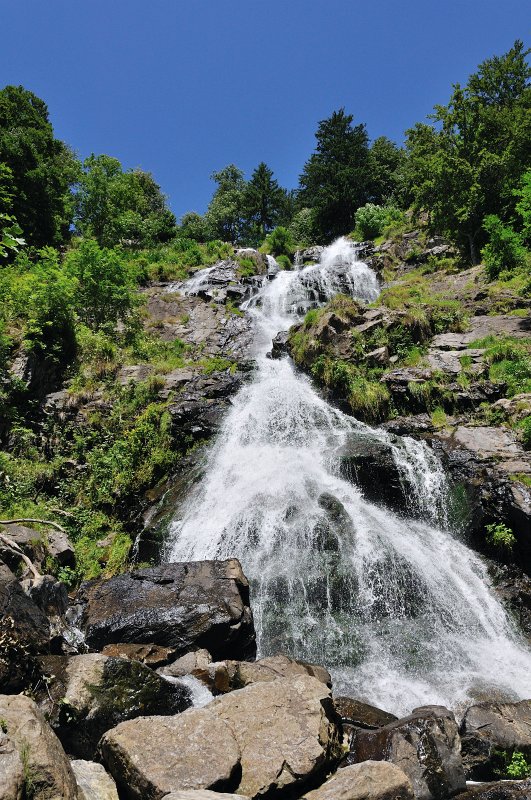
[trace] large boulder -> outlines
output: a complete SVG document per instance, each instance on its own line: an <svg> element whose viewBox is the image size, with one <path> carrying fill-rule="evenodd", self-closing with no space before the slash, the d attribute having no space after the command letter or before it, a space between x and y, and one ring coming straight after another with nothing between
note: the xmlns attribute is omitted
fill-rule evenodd
<svg viewBox="0 0 531 800"><path fill-rule="evenodd" d="M338 717L335 713L328 688L314 677L300 676L258 683L222 696L203 709L191 709L178 716L141 718L122 723L104 735L100 744L101 755L110 771L129 797L157 800L170 791L194 789L214 789L254 797L300 785L323 774L337 763L342 752Z"/></svg>
<svg viewBox="0 0 531 800"><path fill-rule="evenodd" d="M25 781L24 766L20 755L14 743L4 731L0 729L0 800L20 800L23 796Z"/></svg>
<svg viewBox="0 0 531 800"><path fill-rule="evenodd" d="M203 789L232 790L238 785L240 770L240 749L230 728L224 721L212 715L210 706L202 709L191 709L178 716L168 717L142 717L122 723L104 735L100 743L101 756L125 796L137 800L159 800L173 790Z"/></svg>
<svg viewBox="0 0 531 800"><path fill-rule="evenodd" d="M347 725L370 730L374 730L397 721L397 717L387 712L358 700L345 696L334 697L334 706L341 719L343 726Z"/></svg>
<svg viewBox="0 0 531 800"><path fill-rule="evenodd" d="M412 782L416 800L444 800L465 789L466 783L461 757L458 727L453 714L444 707L436 706L426 706L414 710L411 715L376 730L357 730L352 740L350 753L346 760L346 764L374 760L383 760L398 764Z"/></svg>
<svg viewBox="0 0 531 800"><path fill-rule="evenodd" d="M179 713L191 706L190 692L184 686L168 682L147 667L136 661L111 657L100 654L81 654L68 659L59 657L49 659L48 670L51 674L47 693L54 701L48 713L53 727L68 753L84 759L93 759L98 743L103 733L123 721L143 715L157 714L168 715ZM46 658L43 664L46 668Z"/></svg>
<svg viewBox="0 0 531 800"><path fill-rule="evenodd" d="M51 642L51 631L49 621L41 609L25 594L15 576L4 564L0 563L0 691L7 692L17 691L23 688L32 680L36 673L36 655L49 651Z"/></svg>
<svg viewBox="0 0 531 800"><path fill-rule="evenodd" d="M81 760L74 760L70 763L78 785L78 800L118 800L118 795L115 783L111 777L106 771L102 765L94 762Z"/></svg>
<svg viewBox="0 0 531 800"><path fill-rule="evenodd" d="M249 586L237 559L165 564L155 568L143 569L123 574L107 580L96 580L83 585L77 599L83 608L81 622L89 648L100 649L109 643L128 643L155 644L172 648L178 656L196 648L205 647L218 661L230 656L244 659L255 655L256 649L254 624L249 602Z"/></svg>
<svg viewBox="0 0 531 800"><path fill-rule="evenodd" d="M241 795L221 793L205 790L189 790L187 791L180 791L172 792L164 797L164 800L249 800Z"/></svg>
<svg viewBox="0 0 531 800"><path fill-rule="evenodd" d="M33 701L23 695L0 695L0 718L7 734L17 751L24 766L25 797L30 797L34 800L77 800L78 795L76 781L69 761L62 748L58 739Z"/></svg>
<svg viewBox="0 0 531 800"><path fill-rule="evenodd" d="M492 780L497 777L496 770L503 766L500 762L500 750L510 754L516 750L524 754L527 760L531 760L531 699L515 703L494 703L486 702L475 705L468 709L463 719L460 730L462 743L462 755L467 777L474 780Z"/></svg>
<svg viewBox="0 0 531 800"><path fill-rule="evenodd" d="M318 788L304 795L303 800L413 800L414 796L411 782L404 772L394 764L369 760L361 764L352 765L340 770Z"/></svg>
<svg viewBox="0 0 531 800"><path fill-rule="evenodd" d="M374 439L370 439L366 436L351 434L346 443L338 453L340 475L359 486L367 499L372 502L383 503L395 509L404 511L407 506L406 490L402 476L394 457L392 444Z"/></svg>
<svg viewBox="0 0 531 800"><path fill-rule="evenodd" d="M221 662L212 662L207 651L201 650L185 655L173 663L158 670L159 674L169 677L180 677L186 674L191 674L207 685L214 693L224 693L243 688L256 682L267 682L286 677L295 677L299 675L309 675L318 679L326 685L331 687L331 677L329 672L323 667L292 659L283 655L267 657L254 662L229 660Z"/></svg>

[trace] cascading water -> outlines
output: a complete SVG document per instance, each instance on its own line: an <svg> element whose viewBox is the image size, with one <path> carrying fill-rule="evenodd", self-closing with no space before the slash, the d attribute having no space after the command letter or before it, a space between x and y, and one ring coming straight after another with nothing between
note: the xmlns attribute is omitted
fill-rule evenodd
<svg viewBox="0 0 531 800"><path fill-rule="evenodd" d="M320 264L292 272L282 271L246 304L256 326L256 371L252 381L238 392L215 446L211 449L205 475L174 519L170 539L170 560L238 557L252 585L252 599L261 655L283 652L330 667L336 693L347 693L400 714L424 703L441 703L452 707L495 690L511 698L530 696L531 657L491 589L483 562L441 523L445 482L439 463L426 446L407 438L395 440L341 413L322 399L305 376L296 371L288 358L273 360L266 357L274 334L289 328L304 311L341 290L369 302L379 294L375 274L357 258L354 247L343 238L324 251ZM365 500L356 487L339 476L337 454L353 434L389 444L411 496L411 508L420 519L405 519Z"/></svg>

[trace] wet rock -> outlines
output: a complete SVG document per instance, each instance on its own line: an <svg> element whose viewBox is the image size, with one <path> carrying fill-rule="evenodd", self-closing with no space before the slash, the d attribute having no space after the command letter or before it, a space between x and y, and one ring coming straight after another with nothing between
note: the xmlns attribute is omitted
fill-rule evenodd
<svg viewBox="0 0 531 800"><path fill-rule="evenodd" d="M463 719L460 730L462 742L462 755L467 777L476 780L492 780L496 777L495 769L499 767L499 751L511 753L515 750L522 752L527 759L531 759L531 700L526 700L516 703L481 703L468 709Z"/></svg>
<svg viewBox="0 0 531 800"><path fill-rule="evenodd" d="M0 717L3 721L9 738L16 748L21 759L25 765L25 776L31 776L32 790L31 797L35 800L76 800L78 796L76 781L70 763L63 750L58 739L33 701L23 695L5 696L0 696Z"/></svg>
<svg viewBox="0 0 531 800"><path fill-rule="evenodd" d="M295 259L298 256L302 263L312 262L319 263L324 247L322 246L313 246L303 250L299 250L295 255Z"/></svg>
<svg viewBox="0 0 531 800"><path fill-rule="evenodd" d="M489 573L492 579L493 585L497 593L514 618L521 631L531 640L531 578L515 565L503 565L491 561L489 568Z"/></svg>
<svg viewBox="0 0 531 800"><path fill-rule="evenodd" d="M68 593L65 585L50 575L43 575L41 580L28 582L26 588L26 580L21 583L26 590L28 595L37 606L49 617L60 617L64 615L69 605Z"/></svg>
<svg viewBox="0 0 531 800"><path fill-rule="evenodd" d="M81 760L72 760L71 766L75 776L78 787L78 800L118 800L118 795L115 782L107 772L102 765L94 762Z"/></svg>
<svg viewBox="0 0 531 800"><path fill-rule="evenodd" d="M373 760L383 760L398 764L410 779L417 800L443 800L465 789L465 775L461 759L458 728L453 714L444 707L436 706L426 706L414 710L411 715L376 730L357 730L353 736L350 753L346 760L347 764Z"/></svg>
<svg viewBox="0 0 531 800"><path fill-rule="evenodd" d="M25 780L23 763L19 753L14 743L7 734L0 730L0 800L22 800Z"/></svg>
<svg viewBox="0 0 531 800"><path fill-rule="evenodd" d="M88 646L98 649L110 643L152 643L174 649L177 654L183 654L192 649L204 647L217 659L221 660L227 656L254 657L256 649L254 625L249 602L249 585L236 558L225 561L210 561L168 564L123 574L110 579L93 581L82 586L77 599L83 609L81 622Z"/></svg>
<svg viewBox="0 0 531 800"><path fill-rule="evenodd" d="M229 726L222 720L212 715L210 707L202 709L192 709L174 717L143 717L122 723L104 735L100 743L101 755L107 767L126 796L138 800L158 800L172 791L198 789L232 790L237 786L240 776L240 749Z"/></svg>
<svg viewBox="0 0 531 800"><path fill-rule="evenodd" d="M338 453L339 467L341 476L359 486L367 500L378 503L383 503L398 510L404 510L407 504L405 497L405 491L400 472L393 456L393 450L389 443L351 434L347 442Z"/></svg>
<svg viewBox="0 0 531 800"><path fill-rule="evenodd" d="M459 800L529 800L531 797L531 780L524 780L522 781L500 781L480 784L475 786L468 786L466 792L459 795Z"/></svg>
<svg viewBox="0 0 531 800"><path fill-rule="evenodd" d="M105 762L117 781L123 785L126 775L131 797L159 798L166 792L188 789L212 788L253 797L301 785L308 779L325 773L340 758L341 750L338 723L327 687L312 677L301 676L294 678L282 678L272 682L258 683L220 697L203 709L191 709L176 717L142 718L124 723L104 735L100 747Z"/></svg>
<svg viewBox="0 0 531 800"><path fill-rule="evenodd" d="M37 668L35 659L38 654L48 652L51 644L51 631L49 621L41 609L27 596L11 571L4 565L0 563L0 691L20 691L34 675Z"/></svg>
<svg viewBox="0 0 531 800"><path fill-rule="evenodd" d="M277 359L281 358L289 352L288 342L289 340L289 331L281 331L276 335L272 341L272 348L269 356L273 359Z"/></svg>
<svg viewBox="0 0 531 800"><path fill-rule="evenodd" d="M334 705L338 714L341 717L342 723L361 728L371 730L377 729L394 722L399 718L387 712L355 699L344 696L334 697Z"/></svg>
<svg viewBox="0 0 531 800"><path fill-rule="evenodd" d="M303 800L413 800L414 796L411 782L405 773L395 764L370 760L360 764L352 765L341 769L318 788L305 794Z"/></svg>
<svg viewBox="0 0 531 800"><path fill-rule="evenodd" d="M151 644L142 645L120 643L107 645L102 650L102 655L124 659L128 659L141 662L152 669L162 667L172 661L175 654L174 649Z"/></svg>
<svg viewBox="0 0 531 800"><path fill-rule="evenodd" d="M68 752L80 758L92 759L95 755L97 744L103 733L123 721L143 715L154 714L169 715L181 712L191 705L190 693L185 687L168 682L139 662L105 656L101 654L83 654L71 658L59 668L54 678L59 684L51 687L52 696L60 696L51 713L51 723Z"/></svg>

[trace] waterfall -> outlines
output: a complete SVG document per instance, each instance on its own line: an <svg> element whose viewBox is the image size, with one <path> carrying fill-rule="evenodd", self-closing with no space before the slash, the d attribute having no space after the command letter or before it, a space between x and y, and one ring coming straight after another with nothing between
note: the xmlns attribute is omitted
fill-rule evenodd
<svg viewBox="0 0 531 800"><path fill-rule="evenodd" d="M339 291L349 291L353 296L370 302L379 292L375 274L357 258L356 248L343 238L324 250L320 264L293 271L282 270L246 303L255 325L256 369L252 380L236 394L216 442L209 452L204 476L175 516L170 530L168 557L172 560L238 557L250 581L260 655L281 652L326 665L333 673L335 691L363 699L400 715L426 702L454 707L493 692L508 698L529 697L531 657L490 586L483 561L446 528L442 511L446 484L438 461L425 445L408 438L395 439L348 416L327 403L287 357L276 361L266 357L274 334L291 326L304 311ZM411 518L405 518L366 500L358 489L339 475L336 455L352 435L389 444L410 496Z"/></svg>

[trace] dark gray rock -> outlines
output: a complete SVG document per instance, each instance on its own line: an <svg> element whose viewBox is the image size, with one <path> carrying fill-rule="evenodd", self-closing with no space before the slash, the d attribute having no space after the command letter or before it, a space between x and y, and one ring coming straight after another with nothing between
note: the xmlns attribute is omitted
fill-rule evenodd
<svg viewBox="0 0 531 800"><path fill-rule="evenodd" d="M51 644L51 636L50 623L41 609L26 595L13 574L5 565L0 563L0 689L3 693L22 690L38 672L35 658L38 654L49 652Z"/></svg>
<svg viewBox="0 0 531 800"><path fill-rule="evenodd" d="M351 434L346 445L338 452L340 474L346 479L358 485L367 499L372 502L383 503L395 509L404 511L407 506L407 501L405 495L405 489L400 472L394 458L391 445L376 439L372 440L365 436L359 436Z"/></svg>
<svg viewBox="0 0 531 800"><path fill-rule="evenodd" d="M475 786L469 786L467 791L459 796L458 800L530 800L531 796L531 779L521 781L501 781L485 783Z"/></svg>
<svg viewBox="0 0 531 800"><path fill-rule="evenodd" d="M492 780L497 777L496 772L500 767L500 751L510 754L516 750L524 754L527 760L531 760L531 700L524 700L517 703L481 703L468 709L463 719L460 730L462 742L462 755L467 777L476 780Z"/></svg>
<svg viewBox="0 0 531 800"><path fill-rule="evenodd" d="M254 657L256 652L255 635L252 613L249 604L249 586L237 559L168 564L123 574L107 580L98 580L82 585L76 601L82 605L82 624L88 646L99 649L109 643L151 643L173 648L178 656L192 649L205 647L217 661L229 657L245 659Z"/></svg>
<svg viewBox="0 0 531 800"><path fill-rule="evenodd" d="M337 712L341 718L342 723L368 730L374 730L385 726L399 720L396 716L373 706L352 698L343 696L334 697L334 704Z"/></svg>
<svg viewBox="0 0 531 800"><path fill-rule="evenodd" d="M269 355L273 359L277 359L281 358L289 352L288 344L289 338L289 331L281 331L276 335L272 341L272 349Z"/></svg>
<svg viewBox="0 0 531 800"><path fill-rule="evenodd" d="M460 741L457 724L453 714L444 707L436 706L426 706L414 710L411 715L376 730L356 730L352 740L351 750L344 764L358 763L369 760L389 761L398 765L411 779L416 800L445 800L466 788L466 781L460 751Z"/></svg>

